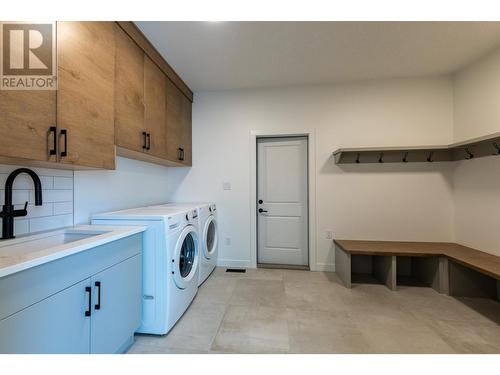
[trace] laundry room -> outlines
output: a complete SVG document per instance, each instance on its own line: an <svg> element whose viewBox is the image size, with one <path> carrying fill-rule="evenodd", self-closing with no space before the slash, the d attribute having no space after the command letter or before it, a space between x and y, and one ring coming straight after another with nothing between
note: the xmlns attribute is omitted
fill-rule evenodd
<svg viewBox="0 0 500 375"><path fill-rule="evenodd" d="M423 7L418 15L393 14L383 7L370 16L352 7L345 18L318 7L319 14L283 13L272 5L267 12L200 7L196 16L174 7L170 16L163 7L140 7L127 1L120 11L115 5L81 14L65 7L53 14L22 14L18 5L10 5L0 24L0 307L0 360L17 367L24 355L50 354L79 361L106 359L111 371L119 357L131 361L130 372L149 359L181 368L188 354L200 359L201 368L212 359L229 370L239 357L251 366L278 367L289 358L305 365L324 357L326 370L336 359L341 367L371 365L345 355L385 355L421 366L430 365L430 358L471 360L463 369L483 364L475 354L493 354L487 358L498 365L500 360L500 118L500 12L446 14L437 9ZM408 355L423 355L421 363Z"/></svg>

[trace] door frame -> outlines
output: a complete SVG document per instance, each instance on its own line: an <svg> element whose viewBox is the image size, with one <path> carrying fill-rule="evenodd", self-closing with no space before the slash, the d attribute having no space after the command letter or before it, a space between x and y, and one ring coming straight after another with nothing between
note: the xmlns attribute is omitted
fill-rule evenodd
<svg viewBox="0 0 500 375"><path fill-rule="evenodd" d="M276 137L284 138L289 137L307 137L308 141L308 223L309 261L309 270L314 271L319 270L316 260L316 187L316 154L315 133L314 129L300 131L280 130L251 130L249 138L250 146L250 194L249 198L250 204L250 235L251 267L257 268L257 207L256 203L257 197L257 138Z"/></svg>

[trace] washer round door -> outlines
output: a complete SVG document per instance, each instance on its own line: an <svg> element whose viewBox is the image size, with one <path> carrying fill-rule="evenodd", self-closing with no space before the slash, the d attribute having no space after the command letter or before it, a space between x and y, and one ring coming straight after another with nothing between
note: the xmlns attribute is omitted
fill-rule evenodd
<svg viewBox="0 0 500 375"><path fill-rule="evenodd" d="M187 225L182 231L176 244L175 250L171 261L173 267L172 272L174 280L178 288L185 289L197 274L198 260L199 253L198 248L199 245L198 238L195 227L191 225Z"/></svg>
<svg viewBox="0 0 500 375"><path fill-rule="evenodd" d="M203 244L203 254L206 259L211 259L211 257L215 255L215 252L217 248L218 242L217 227L217 223L215 217L211 214L207 219L204 227L203 238L204 243Z"/></svg>

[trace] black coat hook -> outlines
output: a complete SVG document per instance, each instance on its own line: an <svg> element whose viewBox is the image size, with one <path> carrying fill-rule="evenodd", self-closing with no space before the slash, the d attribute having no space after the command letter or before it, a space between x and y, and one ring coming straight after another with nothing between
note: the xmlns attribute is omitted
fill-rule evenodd
<svg viewBox="0 0 500 375"><path fill-rule="evenodd" d="M407 158L408 156L408 152L405 152L403 156L402 162L406 163L407 162L408 162Z"/></svg>
<svg viewBox="0 0 500 375"><path fill-rule="evenodd" d="M383 158L384 154L382 151L379 156L379 160L378 161L379 163L383 163Z"/></svg>
<svg viewBox="0 0 500 375"><path fill-rule="evenodd" d="M496 150L497 152L498 153L492 155L500 155L500 148L496 142L495 143L494 141L493 146Z"/></svg>
<svg viewBox="0 0 500 375"><path fill-rule="evenodd" d="M465 151L467 154L466 159L470 159L474 158L474 154L470 152L468 148L466 148Z"/></svg>
<svg viewBox="0 0 500 375"><path fill-rule="evenodd" d="M432 162L433 160L433 156L434 152L430 152L430 153L427 159L428 162Z"/></svg>
<svg viewBox="0 0 500 375"><path fill-rule="evenodd" d="M359 164L360 162L360 153L357 153L357 154L355 162Z"/></svg>

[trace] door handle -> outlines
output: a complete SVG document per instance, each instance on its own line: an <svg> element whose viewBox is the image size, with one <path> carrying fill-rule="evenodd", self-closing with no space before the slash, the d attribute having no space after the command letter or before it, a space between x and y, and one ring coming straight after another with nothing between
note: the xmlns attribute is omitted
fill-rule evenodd
<svg viewBox="0 0 500 375"><path fill-rule="evenodd" d="M178 148L179 153L178 160L183 161L184 159L184 149L182 148Z"/></svg>
<svg viewBox="0 0 500 375"><path fill-rule="evenodd" d="M66 129L62 129L60 133L64 140L64 149L60 154L61 157L66 157L67 155L68 150L67 143L67 131Z"/></svg>
<svg viewBox="0 0 500 375"><path fill-rule="evenodd" d="M101 283L100 281L96 281L95 284L96 289L97 287L98 295L98 300L96 305L94 306L95 310L100 310L101 306Z"/></svg>
<svg viewBox="0 0 500 375"><path fill-rule="evenodd" d="M259 208L258 212L261 213L266 213L269 211L265 210L261 209L263 208Z"/></svg>
<svg viewBox="0 0 500 375"><path fill-rule="evenodd" d="M148 132L146 136L147 138L147 143L146 150L150 150L151 146L151 134L149 133Z"/></svg>
<svg viewBox="0 0 500 375"><path fill-rule="evenodd" d="M56 126L51 126L49 129L49 136L52 132L53 136L53 148L49 150L49 155L57 155L57 130Z"/></svg>
<svg viewBox="0 0 500 375"><path fill-rule="evenodd" d="M143 137L143 142L142 149L146 149L147 147L147 134L144 130L142 133Z"/></svg>
<svg viewBox="0 0 500 375"><path fill-rule="evenodd" d="M88 317L92 316L91 315L91 302L92 304L91 288L92 287L89 286L85 287L85 292L88 293L88 308L85 312L85 316Z"/></svg>

